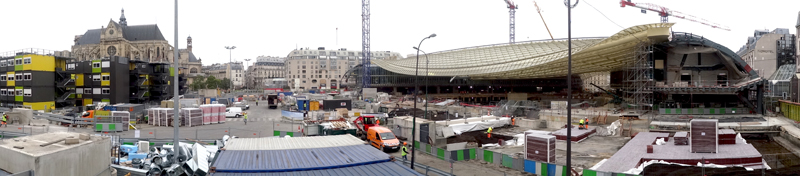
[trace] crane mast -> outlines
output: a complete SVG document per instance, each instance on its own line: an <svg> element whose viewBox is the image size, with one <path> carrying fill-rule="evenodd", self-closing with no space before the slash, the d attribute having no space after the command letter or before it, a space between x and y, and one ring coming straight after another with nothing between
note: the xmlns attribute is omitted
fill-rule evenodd
<svg viewBox="0 0 800 176"><path fill-rule="evenodd" d="M504 0L506 3L509 10L509 43L514 43L515 41L515 10L519 7L510 0Z"/></svg>

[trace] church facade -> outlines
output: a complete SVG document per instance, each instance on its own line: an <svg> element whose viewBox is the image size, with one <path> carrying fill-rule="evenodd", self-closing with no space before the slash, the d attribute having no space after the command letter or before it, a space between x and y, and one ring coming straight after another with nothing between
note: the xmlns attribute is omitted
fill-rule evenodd
<svg viewBox="0 0 800 176"><path fill-rule="evenodd" d="M118 23L111 19L103 28L87 30L83 35L76 35L74 39L74 44L72 47L72 56L79 61L84 61L101 58L108 58L112 56L126 57L133 61L172 63L174 49L164 37L156 24L140 25L129 25L122 9L122 13ZM180 67L187 70L181 72L187 73L188 81L190 84L194 77L202 72L202 63L200 59L196 57L192 51L192 39L191 36L187 38L187 49L179 49Z"/></svg>

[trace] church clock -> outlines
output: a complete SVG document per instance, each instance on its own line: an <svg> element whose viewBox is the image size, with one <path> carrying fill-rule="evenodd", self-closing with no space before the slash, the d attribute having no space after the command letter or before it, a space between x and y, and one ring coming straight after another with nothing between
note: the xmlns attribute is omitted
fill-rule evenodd
<svg viewBox="0 0 800 176"><path fill-rule="evenodd" d="M112 56L116 54L116 47L114 46L110 46L109 48L108 46L107 53L111 56Z"/></svg>

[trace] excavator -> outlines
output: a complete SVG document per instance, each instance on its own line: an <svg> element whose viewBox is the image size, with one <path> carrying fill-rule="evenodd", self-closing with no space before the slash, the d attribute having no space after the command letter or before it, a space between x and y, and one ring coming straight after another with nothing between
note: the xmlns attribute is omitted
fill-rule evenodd
<svg viewBox="0 0 800 176"><path fill-rule="evenodd" d="M376 118L373 116L360 116L354 120L353 123L356 127L358 131L357 130L357 135L363 139L366 133L369 129L371 127L378 127L379 125L377 122Z"/></svg>
<svg viewBox="0 0 800 176"><path fill-rule="evenodd" d="M602 88L601 87L594 84L595 83L591 83L589 84L599 89L612 96L614 98L608 103L619 104L620 104L624 102L624 100L622 98L615 94Z"/></svg>
<svg viewBox="0 0 800 176"><path fill-rule="evenodd" d="M392 131L387 128L379 126L379 121L373 116L360 116L352 122L354 123L358 130L357 135L361 137L361 139L367 141L374 147L383 151L395 151L399 150L400 142L398 138L394 135Z"/></svg>

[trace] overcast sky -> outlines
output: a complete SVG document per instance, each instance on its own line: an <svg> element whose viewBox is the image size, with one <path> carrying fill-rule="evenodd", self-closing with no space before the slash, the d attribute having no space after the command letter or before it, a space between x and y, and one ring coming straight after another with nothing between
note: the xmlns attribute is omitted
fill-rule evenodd
<svg viewBox="0 0 800 176"><path fill-rule="evenodd" d="M228 51L223 47L232 45L237 47L232 53L233 59L255 58L260 55L284 56L297 47L361 50L361 0L355 0L232 0L228 1L210 0L180 0L179 5L179 48L186 48L186 36L192 35L195 55L203 59L204 65L229 61ZM373 0L371 7L371 47L373 51L396 51L405 55L414 53L413 47L423 38L435 32L438 36L423 43L422 50L432 52L474 46L508 42L508 10L503 0ZM129 25L157 24L164 36L174 47L174 5L172 0L69 0L5 0L0 2L0 15L3 26L0 30L0 52L26 48L38 48L54 50L70 50L75 35L85 34L86 30L99 28L107 24L109 20L118 21L123 7ZM794 35L800 2L796 0L725 1L711 0L634 0L634 2L652 3L728 26L732 31L720 30L677 18L670 18L670 22L676 22L673 31L693 32L715 41L737 51L757 29L789 28ZM642 14L639 9L629 7L621 8L618 0L581 0L572 12L572 37L589 37L610 36L623 29L604 17L589 4L623 27L660 22L659 16L655 13ZM515 2L520 6L516 13L516 41L549 39L549 35L536 11L532 0ZM567 38L567 10L561 0L538 0L538 4L553 36L559 38Z"/></svg>

